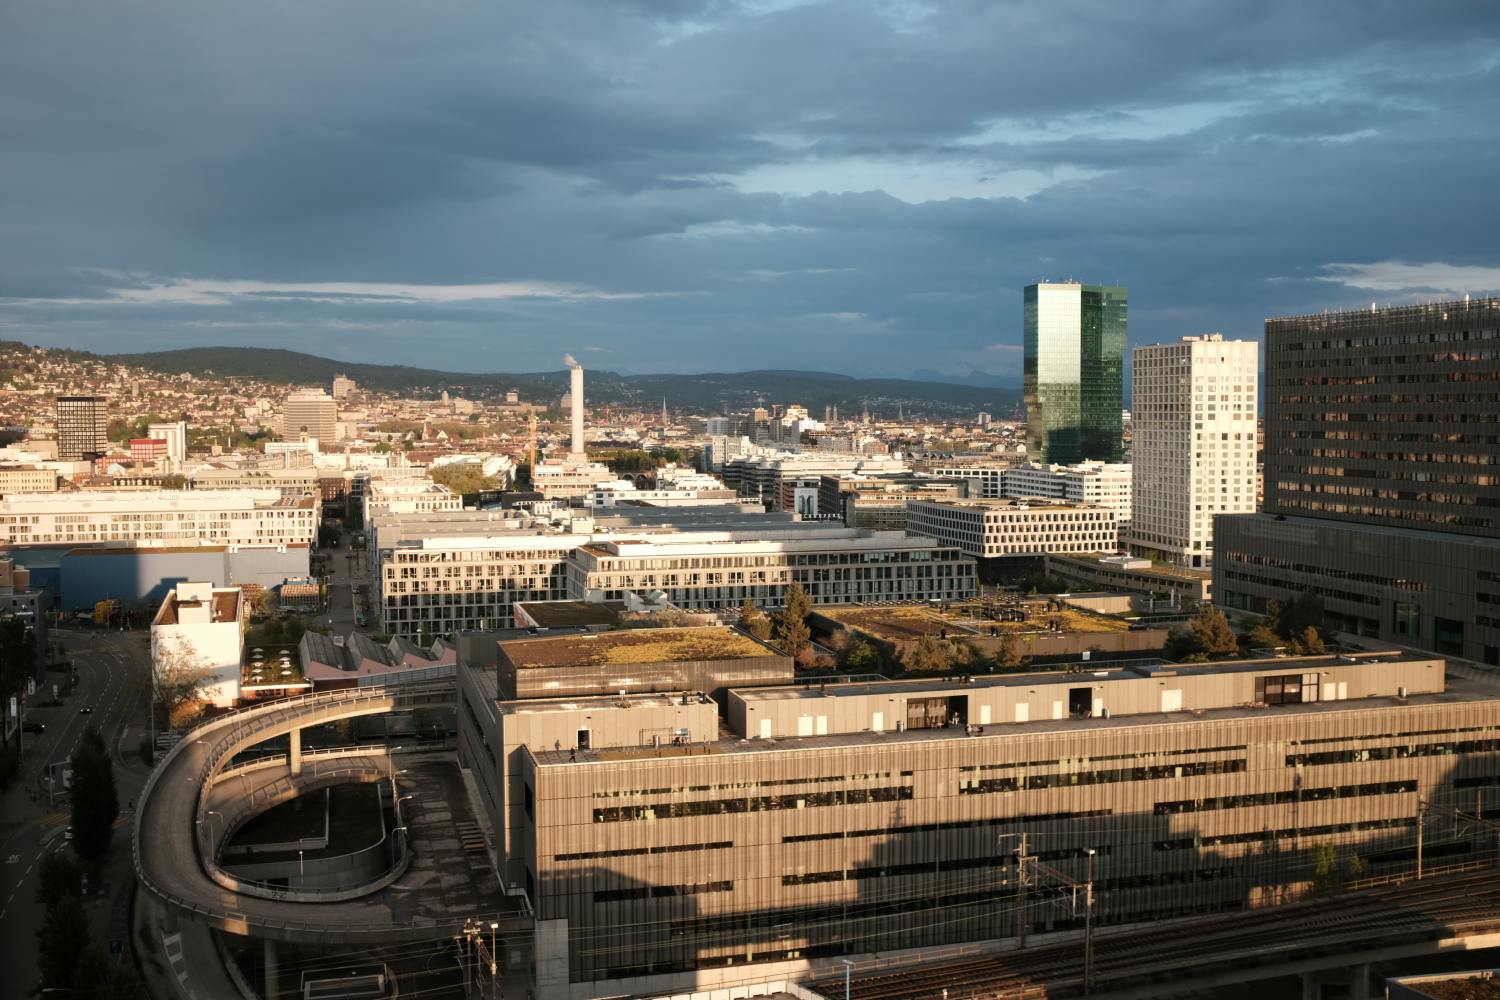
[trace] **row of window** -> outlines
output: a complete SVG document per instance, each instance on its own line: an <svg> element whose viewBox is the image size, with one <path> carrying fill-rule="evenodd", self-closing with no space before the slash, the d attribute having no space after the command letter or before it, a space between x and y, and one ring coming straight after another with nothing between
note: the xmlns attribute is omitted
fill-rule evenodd
<svg viewBox="0 0 1500 1000"><path fill-rule="evenodd" d="M1460 741L1336 750L1286 755L1286 766L1293 767L1365 762L1372 760L1390 760L1491 752L1500 751L1500 739Z"/></svg>
<svg viewBox="0 0 1500 1000"><path fill-rule="evenodd" d="M1055 767L1072 768L1090 764L1122 760L1144 761L1156 759L1215 753L1246 752L1247 744L1213 747L1197 747L1178 749L1101 755L1029 761L992 763L978 765L978 770L984 771ZM960 768L961 773L974 768Z"/></svg>
<svg viewBox="0 0 1500 1000"><path fill-rule="evenodd" d="M786 835L782 837L783 843L799 843L886 836L894 834L914 834L983 828L1028 823L1052 822L1112 816L1112 809L1100 809L1064 811L1016 815L1007 817L962 821L949 821L920 824L891 825L875 828L842 830L808 834Z"/></svg>
<svg viewBox="0 0 1500 1000"><path fill-rule="evenodd" d="M1417 784L1415 780L1286 790L1196 799L1158 802L1152 811L1157 815L1165 815L1291 804L1297 802L1307 802L1417 792Z"/></svg>
<svg viewBox="0 0 1500 1000"><path fill-rule="evenodd" d="M595 823L639 821L701 816L851 805L909 800L914 797L911 786L892 786L870 789L850 789L819 793L760 796L690 802L596 808L593 812Z"/></svg>
<svg viewBox="0 0 1500 1000"><path fill-rule="evenodd" d="M1169 779L1244 772L1247 768L1245 759L1218 760L1052 774L1047 774L977 780L959 777L959 794L979 794L998 793L1134 781Z"/></svg>
<svg viewBox="0 0 1500 1000"><path fill-rule="evenodd" d="M855 773L856 774L745 781L700 785L674 786L646 789L615 789L595 791L592 797L597 799L654 795L662 795L716 791L732 791L746 789L833 783L841 783L850 781L887 780L893 775L890 771ZM912 777L913 771L901 771L901 777Z"/></svg>
<svg viewBox="0 0 1500 1000"><path fill-rule="evenodd" d="M734 885L732 879L707 883L644 886L625 889L596 891L593 895L594 903L601 903L654 898L666 898L733 891Z"/></svg>
<svg viewBox="0 0 1500 1000"><path fill-rule="evenodd" d="M1319 837L1354 832L1362 832L1374 830L1407 828L1415 826L1415 818L1401 817L1358 822L1295 827L1278 830L1267 830L1209 836L1191 836L1153 842L1153 849L1157 851L1193 850L1201 848L1225 845L1266 842L1284 839Z"/></svg>
<svg viewBox="0 0 1500 1000"><path fill-rule="evenodd" d="M782 877L782 885L787 886L913 875L932 874L1009 866L1012 859L1007 855L988 854L983 856L967 858L945 858L913 863L869 866L814 872L802 872L787 874ZM1031 853L1030 858L1044 862L1074 860L1085 857L1090 847L1072 847ZM1091 849L1098 855L1112 854L1112 845L1098 845Z"/></svg>
<svg viewBox="0 0 1500 1000"><path fill-rule="evenodd" d="M616 858L727 849L734 847L733 841L675 845L663 845L634 848L556 854L553 861L566 862L588 860L598 860Z"/></svg>

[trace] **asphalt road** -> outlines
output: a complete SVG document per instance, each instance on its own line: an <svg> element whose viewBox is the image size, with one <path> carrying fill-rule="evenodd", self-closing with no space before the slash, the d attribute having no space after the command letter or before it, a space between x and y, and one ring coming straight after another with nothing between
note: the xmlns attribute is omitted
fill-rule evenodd
<svg viewBox="0 0 1500 1000"><path fill-rule="evenodd" d="M115 756L115 777L122 812L99 885L93 887L86 901L95 940L103 943L126 936L121 914L134 878L130 860L129 817L122 814L144 783L146 771L136 751L145 726L145 680L148 661L146 633L55 630L78 667L79 687L56 708L31 708L27 719L45 724L45 734L25 734L26 754L20 779L0 797L0 970L0 1000L25 998L37 984L37 945L34 931L43 917L43 909L35 900L39 864L44 850L61 849L70 809L59 772L56 802L50 804L45 777L48 765L67 760L90 722L102 733ZM61 688L67 674L49 671L46 675L46 694L54 682ZM90 714L80 714L81 707L90 707Z"/></svg>

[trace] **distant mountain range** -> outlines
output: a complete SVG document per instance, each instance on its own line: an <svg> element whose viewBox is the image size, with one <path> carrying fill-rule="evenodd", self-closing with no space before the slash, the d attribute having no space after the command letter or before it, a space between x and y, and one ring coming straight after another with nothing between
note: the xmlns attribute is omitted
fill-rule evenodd
<svg viewBox="0 0 1500 1000"><path fill-rule="evenodd" d="M803 404L817 418L828 404L837 406L842 416L853 416L867 406L880 417L893 417L902 410L910 414L971 414L984 409L1001 418L1021 403L1018 388L899 379L859 379L831 373L777 370L730 373L627 375L589 369L586 393L591 404L655 407L665 398L668 405L705 412L738 410L770 402ZM348 363L281 349L206 347L147 353L111 355L111 360L160 372L243 377L287 385L329 384L335 375L345 374L364 388L420 396L436 396L443 392L476 399L491 398L515 388L524 401L554 403L568 390L567 371L520 373L456 373L393 365Z"/></svg>

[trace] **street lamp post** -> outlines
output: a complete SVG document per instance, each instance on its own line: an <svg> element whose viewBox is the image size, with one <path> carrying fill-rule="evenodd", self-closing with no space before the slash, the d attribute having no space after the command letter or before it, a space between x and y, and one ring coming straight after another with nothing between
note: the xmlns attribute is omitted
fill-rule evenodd
<svg viewBox="0 0 1500 1000"><path fill-rule="evenodd" d="M847 959L841 959L844 969L845 1000L850 1000L852 962Z"/></svg>

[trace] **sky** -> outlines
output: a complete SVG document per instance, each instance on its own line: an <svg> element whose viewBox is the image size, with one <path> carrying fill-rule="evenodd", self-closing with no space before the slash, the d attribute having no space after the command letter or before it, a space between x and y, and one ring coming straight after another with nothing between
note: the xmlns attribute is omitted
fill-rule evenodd
<svg viewBox="0 0 1500 1000"><path fill-rule="evenodd" d="M0 12L0 339L117 353L214 344L283 347L343 359L481 372L555 370L569 351L590 367L628 373L803 368L867 376L1015 374L1021 366L1021 288L1035 280L1073 280L1128 285L1133 345L1212 331L1259 338L1264 317L1500 292L1500 4L1438 0L1278 0L973 2L642 0L636 2L301 0L229 3L16 0Z"/></svg>

